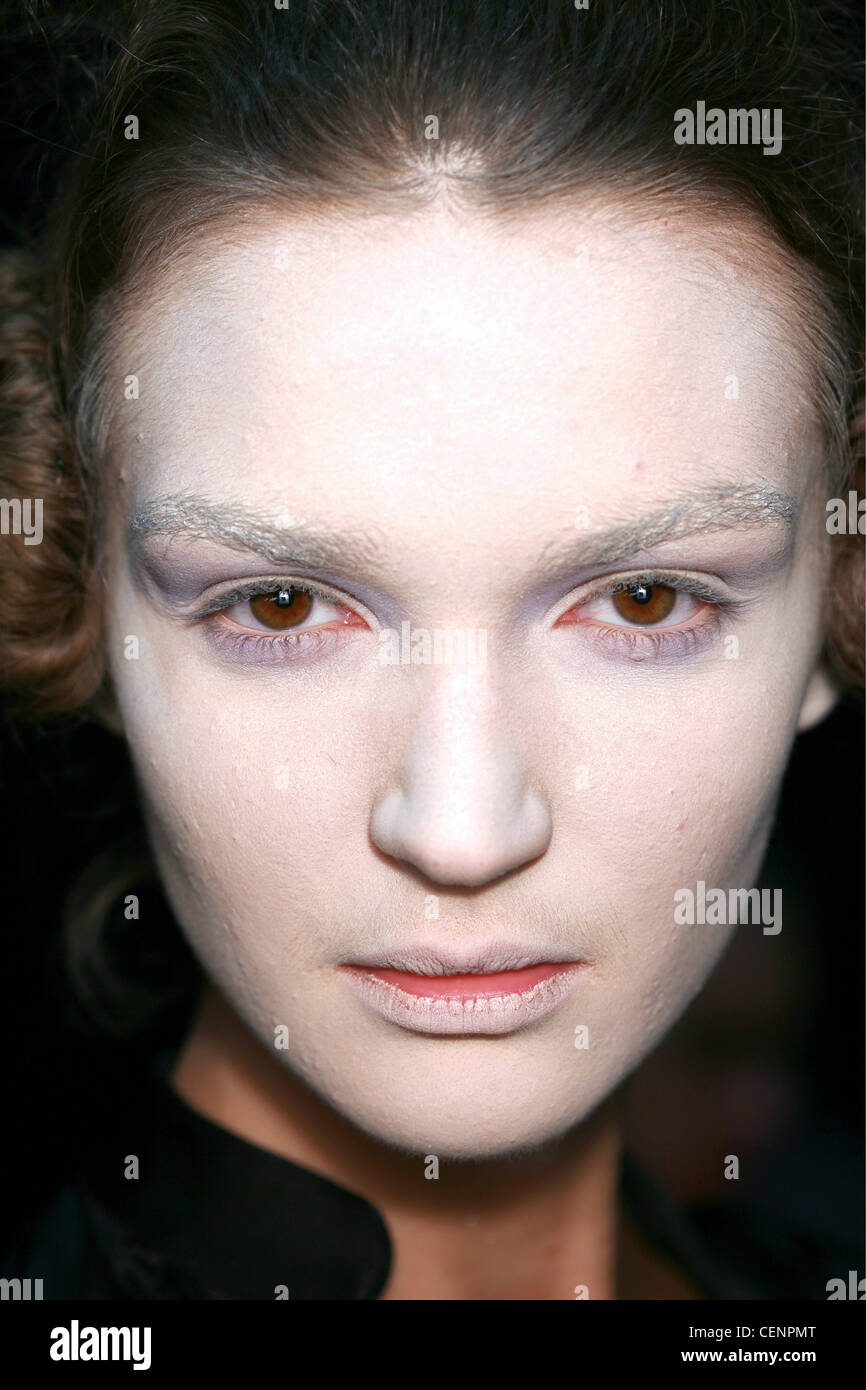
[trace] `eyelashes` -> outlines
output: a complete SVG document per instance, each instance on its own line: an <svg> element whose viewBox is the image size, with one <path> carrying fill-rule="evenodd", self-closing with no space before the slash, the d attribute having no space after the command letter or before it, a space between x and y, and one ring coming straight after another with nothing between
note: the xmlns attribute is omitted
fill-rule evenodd
<svg viewBox="0 0 866 1390"><path fill-rule="evenodd" d="M696 577L668 572L643 571L594 584L559 617L553 627L576 629L603 654L638 661L686 657L706 648L718 635L727 616L743 607L744 601L731 598ZM353 628L369 629L366 621L332 594L307 583L301 585L283 580L256 580L216 595L191 616L191 621L202 626L209 641L229 658L258 664L323 656L348 637ZM250 627L227 615L244 604L260 627ZM682 614L683 600L690 613ZM312 625L305 628L299 624L312 620Z"/></svg>
<svg viewBox="0 0 866 1390"><path fill-rule="evenodd" d="M632 661L674 659L695 654L709 646L719 635L727 617L743 608L743 600L737 600L696 578L664 572L643 572L595 586L590 594L563 614L556 625L579 627L603 654L624 657ZM592 608L606 600L618 615L633 625L619 624L609 613L607 621L593 616ZM681 595L691 601L693 611L676 619L676 609ZM666 627L661 620L670 619L674 619Z"/></svg>
<svg viewBox="0 0 866 1390"><path fill-rule="evenodd" d="M209 640L221 651L238 659L257 663L278 662L303 657L313 657L326 652L343 639L347 628L366 625L360 617L330 594L309 584L299 585L282 581L252 581L228 592L217 595L193 615L193 621L202 625ZM264 625L258 629L246 628L231 618L220 619L243 604L249 605L253 618ZM300 623L318 612L319 622L312 628L301 628ZM322 606L338 613L336 618L322 617Z"/></svg>

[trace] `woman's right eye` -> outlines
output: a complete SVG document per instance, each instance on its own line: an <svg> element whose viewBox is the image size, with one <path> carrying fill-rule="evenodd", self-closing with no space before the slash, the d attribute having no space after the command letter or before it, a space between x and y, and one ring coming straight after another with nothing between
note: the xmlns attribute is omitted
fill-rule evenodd
<svg viewBox="0 0 866 1390"><path fill-rule="evenodd" d="M316 627L335 624L346 625L355 615L334 601L304 587L283 585L258 593L254 593L213 613L249 631L284 632L299 628L313 614L320 620L310 625ZM252 623L243 620L252 618Z"/></svg>

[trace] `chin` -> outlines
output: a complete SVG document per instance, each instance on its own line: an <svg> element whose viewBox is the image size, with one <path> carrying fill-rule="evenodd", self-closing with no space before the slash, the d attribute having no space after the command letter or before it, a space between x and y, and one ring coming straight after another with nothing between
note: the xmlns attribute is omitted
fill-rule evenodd
<svg viewBox="0 0 866 1390"><path fill-rule="evenodd" d="M383 1145L415 1157L455 1161L479 1161L522 1157L539 1151L581 1123L615 1088L615 1081L607 1077L585 1078L579 1088L564 1085L564 1076L518 1075L508 1066L492 1074L488 1065L478 1074L463 1066L451 1078L419 1076L402 1081L395 1075L391 1085L354 1084L350 1093L344 1085L323 1085L318 1077L312 1084L322 1099L361 1131Z"/></svg>

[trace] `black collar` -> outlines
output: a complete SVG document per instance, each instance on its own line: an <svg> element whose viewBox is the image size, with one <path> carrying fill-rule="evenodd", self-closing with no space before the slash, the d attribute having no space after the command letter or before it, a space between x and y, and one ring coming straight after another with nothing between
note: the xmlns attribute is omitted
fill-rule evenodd
<svg viewBox="0 0 866 1390"><path fill-rule="evenodd" d="M387 1281L391 1260L390 1238L381 1216L370 1202L316 1173L237 1136L196 1112L167 1084L164 1061L132 1089L134 1104L111 1128L111 1138L91 1154L83 1180L89 1195L109 1218L98 1223L105 1254L116 1260L123 1245L122 1263L129 1273L140 1263L143 1278L158 1285L168 1279L201 1297L240 1299L377 1299ZM127 1178L131 1155L139 1158L138 1178Z"/></svg>
<svg viewBox="0 0 866 1390"><path fill-rule="evenodd" d="M165 1298L374 1300L387 1284L392 1258L390 1234L373 1203L311 1170L237 1136L193 1110L167 1083L172 1057L165 1053L155 1066L127 1079L123 1097L113 1097L102 1133L79 1172L74 1191L91 1263L102 1268L93 1297ZM708 1245L699 1228L628 1153L621 1165L620 1196L622 1210L648 1243L674 1263L706 1299L764 1298L775 1294L749 1259L750 1236L742 1232L722 1259Z"/></svg>

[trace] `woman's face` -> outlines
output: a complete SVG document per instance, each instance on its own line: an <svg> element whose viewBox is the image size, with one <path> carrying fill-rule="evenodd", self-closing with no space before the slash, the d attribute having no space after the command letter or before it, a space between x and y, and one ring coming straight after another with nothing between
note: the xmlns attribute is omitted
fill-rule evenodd
<svg viewBox="0 0 866 1390"><path fill-rule="evenodd" d="M526 1149L565 1132L610 1093L664 1034L701 985L731 936L730 924L682 924L678 890L750 888L759 869L794 732L823 713L830 697L814 667L822 636L827 541L819 439L806 393L810 367L756 257L729 258L732 231L586 211L557 219L536 214L507 230L442 210L417 218L321 223L253 218L165 277L114 350L119 379L138 377L138 397L120 385L112 430L113 501L109 545L109 664L160 871L178 920L204 967L266 1049L366 1132L414 1152L483 1157ZM436 975L512 968L556 962L561 972L518 997L436 1002L372 980L374 965ZM777 919L771 934L749 922L768 950L785 950Z"/></svg>

